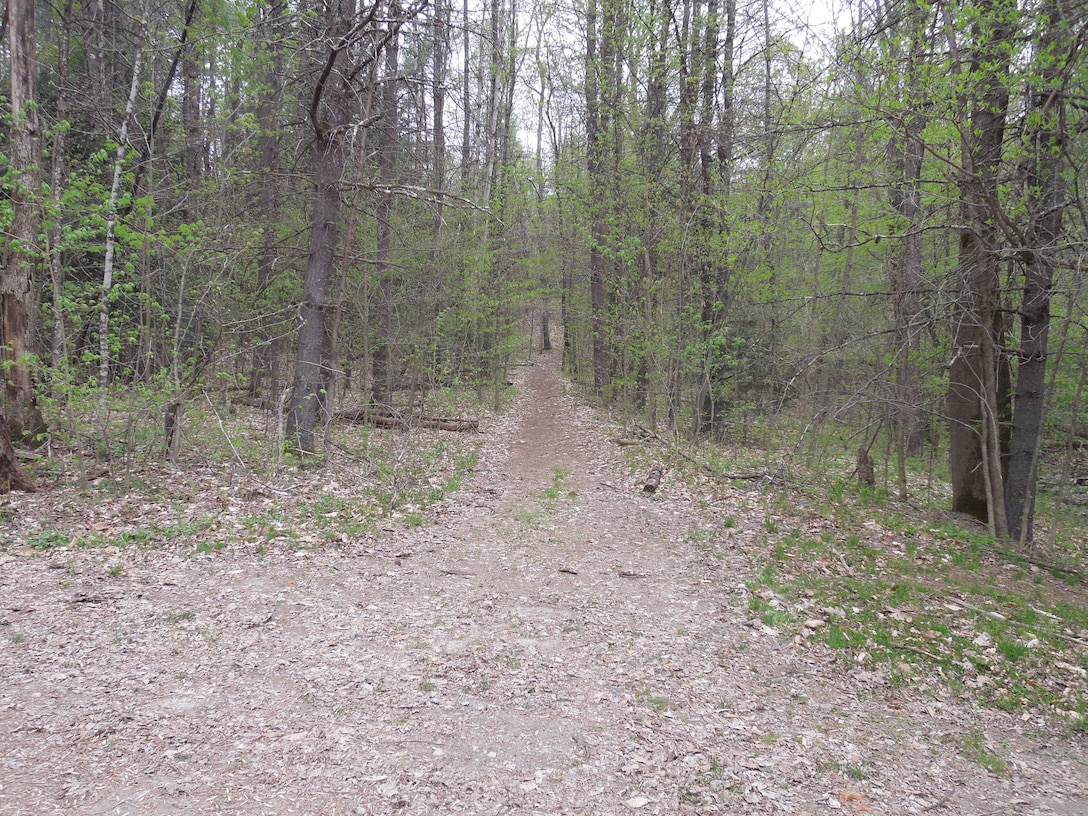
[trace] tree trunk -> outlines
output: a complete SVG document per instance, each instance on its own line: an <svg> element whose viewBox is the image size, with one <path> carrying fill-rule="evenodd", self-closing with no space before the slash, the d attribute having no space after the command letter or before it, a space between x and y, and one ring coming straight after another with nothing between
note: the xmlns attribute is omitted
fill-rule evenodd
<svg viewBox="0 0 1088 816"><path fill-rule="evenodd" d="M292 391L285 429L286 441L304 453L315 453L315 433L319 419L327 409L327 351L329 340L326 318L330 303L329 292L339 235L340 197L346 162L345 127L350 118L350 101L343 77L348 67L345 52L354 20L354 7L350 1L327 6L324 21L315 20L311 30L316 36L312 65L316 78L309 105L310 123L314 133L311 232L300 309L300 326Z"/></svg>
<svg viewBox="0 0 1088 816"><path fill-rule="evenodd" d="M300 312L301 320L292 397L286 425L287 439L301 451L311 453L315 451L315 436L318 420L326 408L325 391L328 378L327 360L325 356L327 340L326 315L329 305L329 288L338 238L338 223L340 207L340 188L346 164L346 153L343 130L338 127L328 129L314 147L314 189L312 199L311 237ZM337 98L334 104L346 106L346 99ZM335 113L338 117L347 113L341 106Z"/></svg>
<svg viewBox="0 0 1088 816"><path fill-rule="evenodd" d="M372 401L380 405L391 405L394 378L391 346L394 340L393 302L395 289L392 277L394 270L392 259L393 234L392 215L393 194L392 187L397 177L399 138L399 56L397 42L392 40L386 50L386 63L381 95L381 141L378 197L376 207L376 248L374 270L376 281L376 298L375 311L378 335L375 340L372 357Z"/></svg>
<svg viewBox="0 0 1088 816"><path fill-rule="evenodd" d="M0 411L0 494L7 493L14 490L26 492L35 492L36 488L32 482L23 471L14 450L11 435L9 431L10 423L5 415Z"/></svg>
<svg viewBox="0 0 1088 816"><path fill-rule="evenodd" d="M401 25L423 6L421 0L404 16L397 2L383 10L377 2L358 12L352 0L329 4L324 20L315 20L313 66L315 80L308 108L309 121L314 133L313 164L314 188L312 202L311 236L300 311L301 318L294 381L285 432L288 442L304 452L314 452L317 420L328 412L328 398L330 336L327 323L330 301L330 284L338 245L341 192L348 155L346 140L349 136L353 101L360 97L353 83L389 48L394 48Z"/></svg>
<svg viewBox="0 0 1088 816"><path fill-rule="evenodd" d="M469 23L470 17L470 9L469 0L463 0L462 12L463 16L463 52L462 56L463 64L462 105L463 110L461 166L461 195L469 197L472 178L471 168L473 160L473 155L471 143L472 110L471 101L471 72L469 67L473 64L471 57L471 44Z"/></svg>
<svg viewBox="0 0 1088 816"><path fill-rule="evenodd" d="M204 148L201 115L201 83L202 73L201 54L203 46L199 39L191 40L186 36L186 41L181 47L181 65L183 84L181 107L182 126L184 131L184 161L187 186L187 192L191 197L196 191L203 175L204 165ZM191 6L192 11L183 34L187 35L199 0L195 0ZM195 208L190 207L186 217L195 217Z"/></svg>
<svg viewBox="0 0 1088 816"><path fill-rule="evenodd" d="M14 439L36 441L45 430L44 420L37 406L27 358L33 347L33 277L39 254L38 233L41 203L39 199L42 134L36 99L36 51L34 35L34 0L8 0L9 63L11 98L10 160L15 179L11 187L12 222L8 239L4 244L0 274L0 342L5 370L4 404L7 432Z"/></svg>
<svg viewBox="0 0 1088 816"><path fill-rule="evenodd" d="M256 196L259 215L261 236L256 261L257 290L255 294L255 306L258 311L258 326L255 332L253 366L249 384L249 395L270 406L278 399L280 333L267 315L267 294L272 283L283 270L276 267L279 257L277 244L281 212L278 171L280 151L280 112L283 102L283 46L287 33L286 0L272 0L262 6L261 32L267 44L267 63L261 88L258 93L256 114L258 126L257 145L260 180Z"/></svg>
<svg viewBox="0 0 1088 816"><path fill-rule="evenodd" d="M61 400L70 384L67 329L67 318L64 300L66 275L62 254L65 224L61 215L63 208L63 182L66 164L66 128L57 126L52 134L50 183L52 196L53 222L48 234L48 253L52 300L51 308L53 323L49 360L52 367L61 373L61 377L54 380L52 399ZM60 12L58 68L58 86L67 88L69 80L71 31L73 0L65 0ZM56 116L58 122L66 122L68 118L68 94L58 94Z"/></svg>
<svg viewBox="0 0 1088 816"><path fill-rule="evenodd" d="M898 179L892 193L893 204L903 219L903 236L895 269L894 288L894 309L896 353L896 407L893 421L897 456L898 485L901 500L907 501L907 456L920 454L922 440L917 379L914 359L920 328L917 323L921 308L919 301L923 265L922 244L923 213L922 202L922 174L925 146L923 135L926 122L923 80L924 61L928 46L926 34L926 14L922 6L912 6L908 17L905 104L899 120L893 123L895 130L892 154L898 159L893 172Z"/></svg>
<svg viewBox="0 0 1088 816"><path fill-rule="evenodd" d="M590 0L587 6L586 78L585 82L586 104L587 170L589 185L591 232L589 262L591 344L593 363L593 387L597 394L605 397L611 379L612 363L607 282L609 265L606 251L609 241L609 218L610 210L608 169L606 165L607 149L610 142L610 117L609 104L615 89L608 84L613 73L611 64L614 54L614 13L610 6L616 0Z"/></svg>
<svg viewBox="0 0 1088 816"><path fill-rule="evenodd" d="M1072 47L1071 14L1066 0L1047 0L1040 12L1035 85L1030 91L1027 121L1035 123L1030 135L1031 156L1025 186L1028 192L1029 227L1027 231L1029 247L1024 254L1025 285L1020 313L1021 333L1005 501L1010 537L1024 541L1032 540L1038 454L1045 415L1045 378L1055 255L1061 234L1066 193L1062 174L1065 152L1065 60L1061 56Z"/></svg>
<svg viewBox="0 0 1088 816"><path fill-rule="evenodd" d="M1005 328L1001 310L998 259L1000 243L995 210L998 200L998 175L1008 103L1009 52L1005 45L1014 32L1011 0L986 0L980 9L982 17L973 30L974 48L970 69L973 76L968 128L963 131L963 175L960 183L962 220L957 268L960 291L955 322L948 402L953 509L991 523L993 534L1003 537L1008 533L1004 512L1004 451L1008 442L1003 427L1008 405L1008 365L1003 350Z"/></svg>
<svg viewBox="0 0 1088 816"><path fill-rule="evenodd" d="M118 145L114 161L112 182L108 201L102 285L100 294L98 327L99 331L98 390L98 414L97 421L100 431L104 434L107 414L111 364L110 321L116 247L116 227L119 216L118 207L130 120L135 110L143 59L142 41L134 56L131 82L119 134Z"/></svg>

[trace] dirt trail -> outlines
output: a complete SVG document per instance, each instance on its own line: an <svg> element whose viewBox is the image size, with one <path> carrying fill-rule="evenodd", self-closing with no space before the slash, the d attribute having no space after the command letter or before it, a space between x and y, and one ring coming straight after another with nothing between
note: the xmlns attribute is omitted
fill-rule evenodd
<svg viewBox="0 0 1088 816"><path fill-rule="evenodd" d="M753 568L744 549L759 538L755 518L740 511L753 495L736 492L738 527L727 531L699 512L692 494L666 485L656 498L642 494L591 415L565 394L551 355L522 370L523 394L514 410L483 431L487 439L476 476L453 501L440 523L421 531L400 531L359 549L184 557L153 551L133 552L121 576L107 578L101 553L0 552L0 672L0 814L671 814L675 813L1088 814L1088 773L1078 748L1042 725L891 687L882 675L818 648L804 648L752 621L744 580ZM976 744L1008 759L1009 775L992 776L963 747ZM732 536L726 559L707 559L696 542Z"/></svg>

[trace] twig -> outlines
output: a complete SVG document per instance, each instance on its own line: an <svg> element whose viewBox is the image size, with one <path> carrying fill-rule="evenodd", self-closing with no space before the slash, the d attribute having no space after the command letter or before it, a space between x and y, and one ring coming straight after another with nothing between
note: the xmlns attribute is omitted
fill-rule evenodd
<svg viewBox="0 0 1088 816"><path fill-rule="evenodd" d="M224 438L230 447L235 459L240 467L246 470L246 465L244 461L241 457L226 430L221 417L210 398L206 390L202 391L208 404L216 418Z"/></svg>
<svg viewBox="0 0 1088 816"><path fill-rule="evenodd" d="M1077 578L1083 581L1087 576L1079 571L1074 569L1063 567L1014 550L1010 550L998 548L994 551L999 555L1011 560L1021 560L1032 565L1051 572L1055 572Z"/></svg>
<svg viewBox="0 0 1088 816"><path fill-rule="evenodd" d="M923 812L929 812L945 806L952 798L955 792L953 789L941 799L933 804L923 808Z"/></svg>
<svg viewBox="0 0 1088 816"><path fill-rule="evenodd" d="M956 603L979 614L984 615L991 618L995 615L1001 615L1001 619L1005 622L1026 631L1033 631L1038 627L1033 627L1027 624L1009 618L993 610L988 610L975 606L968 602L957 596L953 596L952 600ZM1051 631L1048 634L1078 645L1085 645L1085 639L1069 635L1059 631ZM1061 623L1066 623L1064 620L1056 616L1046 615Z"/></svg>
<svg viewBox="0 0 1088 816"><path fill-rule="evenodd" d="M902 644L892 644L891 648L898 650L912 652L928 658L936 662L941 662L942 658L922 649L908 645Z"/></svg>

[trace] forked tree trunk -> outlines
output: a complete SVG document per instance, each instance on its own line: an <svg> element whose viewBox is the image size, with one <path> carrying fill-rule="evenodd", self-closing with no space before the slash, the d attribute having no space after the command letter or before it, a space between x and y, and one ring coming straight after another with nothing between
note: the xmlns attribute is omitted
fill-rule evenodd
<svg viewBox="0 0 1088 816"><path fill-rule="evenodd" d="M300 310L301 319L293 389L285 429L286 442L305 452L315 452L315 434L319 417L327 415L328 399L330 336L327 317L332 305L329 291L338 244L341 188L348 157L346 140L349 134L353 99L357 98L358 88L352 86L353 78L360 77L387 48L394 47L401 25L420 11L425 0L419 0L404 15L398 2L383 10L378 1L359 12L353 0L340 0L327 6L324 21L314 21L315 47L312 66L316 78L307 113L314 133L313 162L314 185L310 245Z"/></svg>
<svg viewBox="0 0 1088 816"><path fill-rule="evenodd" d="M315 452L315 435L318 421L327 409L327 351L329 340L326 318L330 305L329 289L338 242L341 186L346 166L345 126L350 118L350 102L341 76L346 64L345 48L354 17L354 4L348 0L327 5L323 28L317 20L312 31L318 34L312 65L317 77L310 101L309 114L314 136L312 152L313 182L310 243L300 306L300 326L292 393L285 426L286 442L305 454Z"/></svg>
<svg viewBox="0 0 1088 816"><path fill-rule="evenodd" d="M326 409L325 391L328 378L326 354L327 341L326 314L330 305L329 288L338 238L338 223L340 207L340 184L346 165L346 151L341 128L327 130L314 149L314 183L310 246L300 310L301 321L293 389L286 427L287 440L303 452L315 452L315 433L319 418Z"/></svg>
<svg viewBox="0 0 1088 816"><path fill-rule="evenodd" d="M965 512L991 524L992 533L1003 538L1008 532L1004 510L1004 454L1007 444L1004 422L1008 410L1009 367L1003 351L1005 329L1001 310L998 260L1000 241L994 209L998 200L998 171L1002 161L1003 138L1009 99L1007 81L1009 61L1007 42L1013 32L1014 4L1009 0L985 0L973 32L974 48L970 69L973 76L968 125L963 134L963 176L961 180L963 227L961 234L957 269L960 289L954 333L954 357L950 369L948 411L950 423L950 457L954 510Z"/></svg>

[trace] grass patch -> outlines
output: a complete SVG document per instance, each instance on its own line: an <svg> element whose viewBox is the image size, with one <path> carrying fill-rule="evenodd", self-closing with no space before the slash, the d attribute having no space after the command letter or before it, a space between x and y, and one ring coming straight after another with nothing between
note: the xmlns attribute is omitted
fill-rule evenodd
<svg viewBox="0 0 1088 816"><path fill-rule="evenodd" d="M1076 728L1088 706L1088 656L1076 648L1078 639L1088 635L1088 606L1070 598L1070 583L1002 557L993 538L946 524L905 523L891 513L874 516L855 507L836 510L839 520L854 511L853 527L829 526L827 520L811 512L800 518L779 514L775 527L783 532L766 536L765 558L748 579L749 608L768 627L849 653L850 663L882 670L890 683L915 688L919 694L964 695L1000 710L1055 715ZM999 761L975 750L975 758L995 773L1004 773Z"/></svg>
<svg viewBox="0 0 1088 816"><path fill-rule="evenodd" d="M70 532L58 530L44 530L27 539L27 543L32 549L43 550L47 550L66 546L72 541L72 536Z"/></svg>
<svg viewBox="0 0 1088 816"><path fill-rule="evenodd" d="M561 468L557 467L553 471L551 484L543 489L532 494L540 503L529 507L524 506L515 508L512 512L514 519L523 526L531 530L541 529L555 510L558 502L562 499L576 499L576 492L565 488L562 482L571 474Z"/></svg>
<svg viewBox="0 0 1088 816"><path fill-rule="evenodd" d="M1008 761L994 753L987 748L982 735L977 732L972 732L959 737L957 746L962 755L976 762L992 774L999 776L1005 776L1008 772Z"/></svg>

